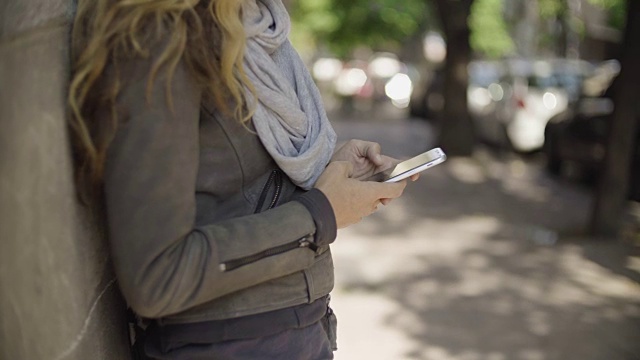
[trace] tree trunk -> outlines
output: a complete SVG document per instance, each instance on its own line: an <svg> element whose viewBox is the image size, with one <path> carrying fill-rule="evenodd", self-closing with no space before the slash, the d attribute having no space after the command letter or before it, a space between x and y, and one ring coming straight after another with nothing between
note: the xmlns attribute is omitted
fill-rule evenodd
<svg viewBox="0 0 640 360"><path fill-rule="evenodd" d="M447 42L447 56L445 66L445 73L444 96L445 102L440 121L439 144L449 156L467 156L472 154L475 143L473 128L467 106L467 97L468 77L467 66L471 58L471 48L469 42L469 33L468 18L473 0L435 0L438 10Z"/></svg>
<svg viewBox="0 0 640 360"><path fill-rule="evenodd" d="M640 43L640 1L634 0L628 0L627 4L628 14L620 61L621 65L621 71L613 86L613 97L615 108L610 118L610 131L607 143L607 151L597 192L592 213L592 234L602 236L613 236L617 235L625 209L629 187L630 169L640 113L638 109L638 95L640 91L640 48L636 45Z"/></svg>

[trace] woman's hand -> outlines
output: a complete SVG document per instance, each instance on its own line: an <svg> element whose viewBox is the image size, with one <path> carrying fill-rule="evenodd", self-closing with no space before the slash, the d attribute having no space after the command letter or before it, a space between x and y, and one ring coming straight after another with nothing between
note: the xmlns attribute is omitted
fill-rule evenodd
<svg viewBox="0 0 640 360"><path fill-rule="evenodd" d="M345 161L336 161L330 163L325 170L316 183L315 187L322 191L328 199L334 211L338 228L342 228L357 223L364 217L369 215L375 211L380 203L387 203L392 199L399 197L402 193L406 185L406 181L394 183L385 183L362 181L353 178L354 167L352 163Z"/></svg>
<svg viewBox="0 0 640 360"><path fill-rule="evenodd" d="M390 168L399 162L399 161L390 157L382 155L380 145L377 143L353 139L347 142L333 153L332 161L343 161L350 162L353 166L352 177L356 179L364 179L376 173Z"/></svg>

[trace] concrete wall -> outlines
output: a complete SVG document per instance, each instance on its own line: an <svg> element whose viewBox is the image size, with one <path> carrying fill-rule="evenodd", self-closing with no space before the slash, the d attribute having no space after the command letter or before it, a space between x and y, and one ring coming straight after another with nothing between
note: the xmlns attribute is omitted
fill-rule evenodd
<svg viewBox="0 0 640 360"><path fill-rule="evenodd" d="M127 331L123 313L124 308L109 261L107 248L102 237L85 209L77 204L74 193L71 164L65 120L65 101L68 78L68 38L71 14L71 0L0 0L0 360L129 359Z"/></svg>

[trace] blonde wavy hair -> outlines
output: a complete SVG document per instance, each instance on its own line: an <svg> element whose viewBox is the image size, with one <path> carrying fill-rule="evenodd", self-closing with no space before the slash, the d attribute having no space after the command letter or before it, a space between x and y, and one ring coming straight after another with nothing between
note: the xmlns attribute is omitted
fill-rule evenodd
<svg viewBox="0 0 640 360"><path fill-rule="evenodd" d="M171 107L170 87L172 76L179 62L183 61L193 77L206 93L212 97L219 109L233 116L244 124L252 116L242 88L253 89L242 68L245 44L245 37L241 16L243 0L79 0L72 33L72 75L68 97L74 154L80 182L101 185L107 149L116 131L119 121L115 107L115 103L124 79L106 79L105 70L112 65L118 75L117 60L137 57L146 58L150 56L150 44L158 44L160 39L166 45L149 70L149 79L147 85L148 102L153 84L160 72L166 72L167 100ZM92 115L95 110L108 105L111 112L111 119L100 124Z"/></svg>

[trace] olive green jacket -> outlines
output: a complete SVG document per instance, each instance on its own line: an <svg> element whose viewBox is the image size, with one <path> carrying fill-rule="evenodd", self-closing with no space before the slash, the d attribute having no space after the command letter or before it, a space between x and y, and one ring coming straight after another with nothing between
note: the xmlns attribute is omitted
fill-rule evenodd
<svg viewBox="0 0 640 360"><path fill-rule="evenodd" d="M311 302L329 293L333 286L333 264L328 245L336 236L335 219L327 199L317 190L305 192L298 188L280 171L255 134L230 117L222 116L197 86L182 64L177 67L170 89L173 106L168 105L165 79L161 76L154 82L150 98L146 100L147 75L152 64L150 59L142 59L120 65L124 83L117 102L120 125L108 152L104 179L109 237L118 282L127 302L139 315L169 323L226 319L269 311Z"/></svg>

